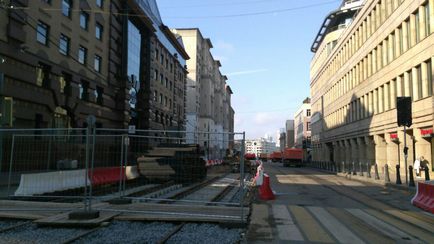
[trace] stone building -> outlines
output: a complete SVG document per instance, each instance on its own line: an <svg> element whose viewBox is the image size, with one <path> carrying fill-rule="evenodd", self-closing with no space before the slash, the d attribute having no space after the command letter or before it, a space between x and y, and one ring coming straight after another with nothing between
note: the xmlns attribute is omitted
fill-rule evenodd
<svg viewBox="0 0 434 244"><path fill-rule="evenodd" d="M295 112L294 117L294 147L297 148L302 148L304 144L305 145L308 146L310 145L311 137L311 107L310 98L306 98L303 102L302 106Z"/></svg>
<svg viewBox="0 0 434 244"><path fill-rule="evenodd" d="M294 120L286 120L285 126L286 134L286 146L287 148L291 148L294 147L294 142L295 138L294 131Z"/></svg>
<svg viewBox="0 0 434 244"><path fill-rule="evenodd" d="M208 158L211 159L220 159L224 156L225 152L233 143L233 122L234 112L231 106L231 96L233 93L231 89L227 84L227 77L221 74L220 69L221 65L220 61L214 59L211 52L212 44L211 40L203 37L199 29L195 28L189 29L176 29L172 31L176 34L180 36L187 52L191 58L187 62L188 71L187 80L187 105L186 109L187 119L187 142L197 142L206 149Z"/></svg>
<svg viewBox="0 0 434 244"><path fill-rule="evenodd" d="M167 129L174 128L182 130L184 126L185 80L186 73L185 64L188 57L179 41L162 22L155 0L139 1L102 1L80 0L42 1L12 0L9 6L0 9L0 55L3 61L0 65L0 100L2 104L2 126L18 128L57 128L82 127L86 125L85 120L88 115L96 115L97 127L126 128L129 124L141 129Z"/></svg>
<svg viewBox="0 0 434 244"><path fill-rule="evenodd" d="M366 1L344 1L341 7L328 15L311 49L315 54L311 64L312 128L313 160L353 163L370 166L377 163L380 170L386 163L394 174L396 165L400 165L401 173L405 172L403 149L404 139L403 127L397 127L396 97L411 97L413 125L407 130L406 143L409 148L409 162L407 166L412 164L416 157L424 156L432 174L433 146L433 113L434 109L433 90L434 22L434 0L368 0Z"/></svg>

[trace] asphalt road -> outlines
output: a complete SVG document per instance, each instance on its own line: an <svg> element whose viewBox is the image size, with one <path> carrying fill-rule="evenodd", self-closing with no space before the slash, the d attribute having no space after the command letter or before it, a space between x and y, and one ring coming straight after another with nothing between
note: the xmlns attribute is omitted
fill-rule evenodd
<svg viewBox="0 0 434 244"><path fill-rule="evenodd" d="M253 207L251 220L245 240L248 243L386 243L434 243L434 216L418 209L409 203L414 194L408 191L353 181L334 175L308 168L287 168L278 163L265 163L265 173L270 175L271 186L276 195L276 200L268 201L257 200Z"/></svg>

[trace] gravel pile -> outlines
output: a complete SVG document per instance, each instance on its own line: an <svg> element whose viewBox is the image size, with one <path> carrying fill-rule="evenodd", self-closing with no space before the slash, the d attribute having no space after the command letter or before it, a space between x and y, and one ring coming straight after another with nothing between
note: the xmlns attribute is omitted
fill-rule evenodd
<svg viewBox="0 0 434 244"><path fill-rule="evenodd" d="M167 243L186 243L190 244L197 243L217 243L221 244L226 243L236 243L240 241L242 229L229 229L223 228L217 225L205 224L186 224L182 229L168 240Z"/></svg>
<svg viewBox="0 0 434 244"><path fill-rule="evenodd" d="M0 234L0 243L17 244L25 244L29 243L36 244L57 243L68 240L68 239L77 235L85 231L84 229L77 229L55 228L39 228L34 224L29 224L20 227Z"/></svg>
<svg viewBox="0 0 434 244"><path fill-rule="evenodd" d="M155 243L161 239L164 235L173 229L175 225L166 223L150 223L134 222L118 221L114 221L107 227L103 228L76 241L74 244L84 243L101 244L136 243Z"/></svg>

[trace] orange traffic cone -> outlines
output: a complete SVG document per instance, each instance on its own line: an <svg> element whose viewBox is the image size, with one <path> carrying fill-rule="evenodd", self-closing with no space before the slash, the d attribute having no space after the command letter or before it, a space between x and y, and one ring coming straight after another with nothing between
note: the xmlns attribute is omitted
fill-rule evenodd
<svg viewBox="0 0 434 244"><path fill-rule="evenodd" d="M274 200L275 198L275 196L272 190L271 189L270 184L270 180L268 175L266 174L264 174L263 180L263 184L260 186L259 191L259 195L260 199L265 200Z"/></svg>

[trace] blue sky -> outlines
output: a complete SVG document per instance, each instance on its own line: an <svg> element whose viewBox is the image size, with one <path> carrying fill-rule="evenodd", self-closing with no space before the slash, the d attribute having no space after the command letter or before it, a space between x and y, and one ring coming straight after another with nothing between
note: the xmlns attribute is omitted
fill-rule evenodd
<svg viewBox="0 0 434 244"><path fill-rule="evenodd" d="M284 127L286 119L292 119L295 112L301 105L303 99L309 96L309 68L313 54L310 50L313 41L326 15L340 5L341 1L325 0L187 0L180 1L165 0L157 0L163 21L169 28L199 28L204 36L211 39L214 46L212 50L213 56L222 62L221 72L229 77L228 83L234 92L232 99L232 105L235 111L235 131L239 132L246 131L247 138L254 139L268 134L274 136L279 129ZM266 14L244 15L259 12L272 12ZM235 17L221 17L231 15L243 15Z"/></svg>

